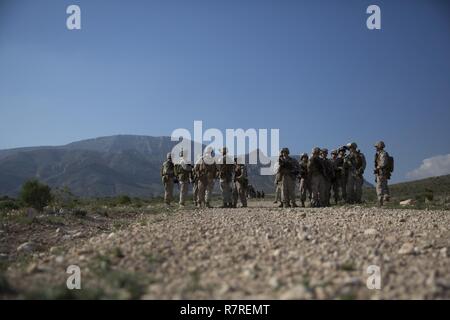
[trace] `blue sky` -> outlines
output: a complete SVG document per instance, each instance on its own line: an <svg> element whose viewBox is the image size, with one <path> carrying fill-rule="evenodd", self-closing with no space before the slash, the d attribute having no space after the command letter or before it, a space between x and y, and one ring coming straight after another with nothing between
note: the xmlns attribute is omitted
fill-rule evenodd
<svg viewBox="0 0 450 320"><path fill-rule="evenodd" d="M193 120L203 120L205 128L279 128L281 141L295 153L308 152L316 145L331 148L356 140L372 167L373 143L381 138L397 161L393 181L406 180L406 174L420 166L423 159L450 153L450 5L447 1L417 0L364 1L360 0L337 1L193 0L130 1L0 0L0 149L39 145L57 145L88 138L117 134L170 135L175 128L193 129ZM82 30L70 31L66 28L66 7L71 4L80 5L82 13ZM369 31L366 26L366 9L372 3L381 7L382 30Z"/></svg>

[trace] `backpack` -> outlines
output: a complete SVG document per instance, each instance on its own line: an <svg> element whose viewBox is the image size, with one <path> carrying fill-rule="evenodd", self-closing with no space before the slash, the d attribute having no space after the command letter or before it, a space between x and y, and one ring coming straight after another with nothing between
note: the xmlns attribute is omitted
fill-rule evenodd
<svg viewBox="0 0 450 320"><path fill-rule="evenodd" d="M386 152L387 159L387 163L386 168L387 172L392 173L394 170L394 158L391 156Z"/></svg>

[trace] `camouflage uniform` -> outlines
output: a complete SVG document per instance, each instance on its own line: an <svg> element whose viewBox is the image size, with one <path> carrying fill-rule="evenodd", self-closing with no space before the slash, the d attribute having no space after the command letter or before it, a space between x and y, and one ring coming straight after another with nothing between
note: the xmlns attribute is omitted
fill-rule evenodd
<svg viewBox="0 0 450 320"><path fill-rule="evenodd" d="M198 189L198 206L200 207L205 206L210 207L210 201L217 171L215 160L212 156L212 150L207 150L206 154L197 161L194 168L195 175L197 179Z"/></svg>
<svg viewBox="0 0 450 320"><path fill-rule="evenodd" d="M192 182L193 188L192 186L193 192L193 201L195 206L197 206L198 202L198 178L196 173L194 169L192 172Z"/></svg>
<svg viewBox="0 0 450 320"><path fill-rule="evenodd" d="M164 200L167 205L170 205L171 202L173 197L173 190L175 174L174 173L174 165L172 161L172 158L170 153L167 154L167 159L163 164L161 168L161 172L162 182L164 186Z"/></svg>
<svg viewBox="0 0 450 320"><path fill-rule="evenodd" d="M335 204L338 204L339 200L341 199L340 194L342 179L341 177L342 173L341 171L343 163L343 159L338 157L338 151L334 149L331 153L332 154L332 158L331 160L333 168L334 174L334 179L332 183L333 196L334 198Z"/></svg>
<svg viewBox="0 0 450 320"><path fill-rule="evenodd" d="M345 168L344 163L345 155L346 151L346 147L341 147L338 152L338 156L335 162L336 176L337 186L340 192L341 197L339 198L346 202L346 185L348 174L348 173Z"/></svg>
<svg viewBox="0 0 450 320"><path fill-rule="evenodd" d="M350 152L345 158L344 163L344 167L348 173L347 176L346 192L347 198L347 203L357 203L361 202L363 179L363 175L366 165L365 158L363 154L357 151L357 147L356 143L351 143L346 146L349 148Z"/></svg>
<svg viewBox="0 0 450 320"><path fill-rule="evenodd" d="M309 178L308 173L308 155L305 153L301 155L299 166L299 170L300 190L300 198L302 207L305 207L305 203L307 195L307 193L309 194L309 198L311 201L311 191Z"/></svg>
<svg viewBox="0 0 450 320"><path fill-rule="evenodd" d="M321 205L324 206L330 206L331 187L334 180L334 169L333 164L331 160L327 158L328 152L328 148L327 150L326 148L321 150L321 158L323 166L324 172L323 170L324 181L323 179L323 184L321 185L320 196Z"/></svg>
<svg viewBox="0 0 450 320"><path fill-rule="evenodd" d="M181 151L180 156L181 157L179 161L174 167L174 172L177 179L179 183L180 195L180 197L179 202L180 206L184 206L188 191L188 187L193 178L192 173L192 165L186 161L183 157L183 151Z"/></svg>
<svg viewBox="0 0 450 320"><path fill-rule="evenodd" d="M289 156L289 148L283 148L281 157L279 159L279 174L281 178L282 191L281 193L282 199L282 203L279 207L297 207L295 200L295 186L297 177L299 173L299 166L297 160Z"/></svg>
<svg viewBox="0 0 450 320"><path fill-rule="evenodd" d="M323 171L324 173L323 163L319 155L321 150L317 147L313 149L311 157L309 159L307 168L308 172L309 180L311 184L311 207L320 207L323 201L321 201L321 197L323 197L320 192L323 187L324 182L324 178Z"/></svg>
<svg viewBox="0 0 450 320"><path fill-rule="evenodd" d="M232 159L225 154L227 153L226 148L223 148L223 156L219 159L219 163L217 164L218 172L218 177L220 181L220 187L222 192L223 202L223 207L228 208L232 207L232 181L233 177L234 165Z"/></svg>
<svg viewBox="0 0 450 320"><path fill-rule="evenodd" d="M385 146L384 142L381 141L374 145L377 149L375 156L375 168L374 172L376 181L376 189L378 200L379 205L382 206L385 201L389 201L390 195L388 185L388 179L390 179L391 172L388 168L388 153L384 150Z"/></svg>
<svg viewBox="0 0 450 320"><path fill-rule="evenodd" d="M237 207L238 197L243 207L247 207L247 193L248 179L247 170L244 164L239 164L235 160L234 173L234 177L233 200L233 207Z"/></svg>

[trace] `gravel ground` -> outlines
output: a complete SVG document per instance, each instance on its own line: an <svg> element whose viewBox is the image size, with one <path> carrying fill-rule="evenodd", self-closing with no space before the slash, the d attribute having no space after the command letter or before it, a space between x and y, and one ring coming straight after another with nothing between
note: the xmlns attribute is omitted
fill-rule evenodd
<svg viewBox="0 0 450 320"><path fill-rule="evenodd" d="M79 234L76 241L38 253L30 253L28 258L9 267L5 274L11 290L8 298L54 298L67 297L66 280L69 275L65 272L68 265L77 265L81 268L82 290L71 291L68 297L94 298L193 299L450 299L450 213L446 211L426 211L403 209L383 209L352 206L320 209L304 208L278 209L269 201L255 202L247 208L231 209L197 209L169 210L165 213L150 215L115 232L84 236ZM369 276L366 269L371 265L379 266L381 276L381 289L368 289L366 283Z"/></svg>

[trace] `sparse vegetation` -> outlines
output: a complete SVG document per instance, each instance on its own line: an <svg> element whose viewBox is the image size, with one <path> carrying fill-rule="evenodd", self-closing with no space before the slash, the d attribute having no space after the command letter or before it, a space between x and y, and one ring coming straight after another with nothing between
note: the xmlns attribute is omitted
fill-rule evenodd
<svg viewBox="0 0 450 320"><path fill-rule="evenodd" d="M51 188L35 179L31 179L24 183L20 194L20 198L24 204L33 208L39 211L42 211L44 207L45 207L52 201L53 197L51 193Z"/></svg>

